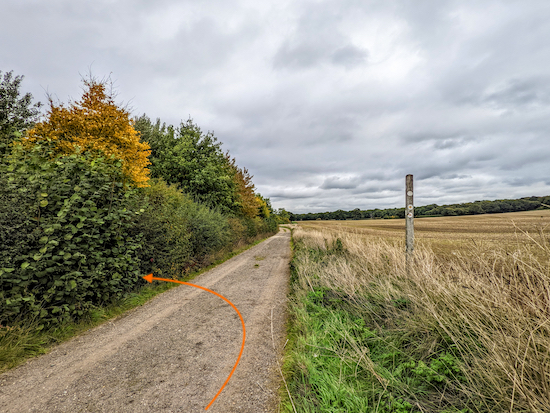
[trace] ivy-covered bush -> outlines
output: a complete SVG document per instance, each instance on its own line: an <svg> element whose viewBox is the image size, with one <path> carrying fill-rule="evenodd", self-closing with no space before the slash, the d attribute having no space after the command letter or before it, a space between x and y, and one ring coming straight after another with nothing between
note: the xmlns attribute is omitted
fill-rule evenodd
<svg viewBox="0 0 550 413"><path fill-rule="evenodd" d="M66 318L81 316L92 306L120 298L141 280L137 252L142 246L140 233L130 232L141 210L136 191L123 185L122 166L119 161L80 153L54 158L51 146L44 142L27 151L16 146L0 167L0 298L0 323L10 323L18 317L34 316L46 323L58 322Z"/></svg>

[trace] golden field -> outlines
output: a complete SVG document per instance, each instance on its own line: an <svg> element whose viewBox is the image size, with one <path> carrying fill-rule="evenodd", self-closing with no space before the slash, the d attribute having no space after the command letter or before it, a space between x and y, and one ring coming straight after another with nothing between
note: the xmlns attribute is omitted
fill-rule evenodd
<svg viewBox="0 0 550 413"><path fill-rule="evenodd" d="M460 378L440 379L444 385L428 387L434 393L423 399L426 394L409 387L410 377L397 386L405 367L385 366L365 345L359 345L352 334L333 332L338 339L323 346L355 367L361 365L375 378L365 388L372 388L371 398L391 392L413 406L407 412L529 413L550 412L550 235L550 210L516 213L415 219L416 247L413 256L407 260L404 252L405 220L315 221L300 222L293 232L295 246L294 268L297 285L293 287L302 297L313 296L318 291L330 291L329 297L339 297L375 331L388 340L389 348L427 367L436 357L452 355L460 367ZM301 349L303 353L317 345L314 341ZM300 329L310 331L310 325L303 321ZM365 400L365 393L357 393L356 400ZM378 381L381 387L380 394L374 391ZM386 337L399 337L396 343ZM318 393L312 400L322 398Z"/></svg>
<svg viewBox="0 0 550 413"><path fill-rule="evenodd" d="M459 249L463 250L473 246L478 248L511 247L521 244L530 243L550 227L550 210L462 216L421 218L415 218L414 222L415 234L415 244L429 247L437 253L452 252ZM404 242L405 234L405 219L376 219L374 220L319 221L303 221L298 224L304 228L331 230L339 232L347 232L395 241Z"/></svg>

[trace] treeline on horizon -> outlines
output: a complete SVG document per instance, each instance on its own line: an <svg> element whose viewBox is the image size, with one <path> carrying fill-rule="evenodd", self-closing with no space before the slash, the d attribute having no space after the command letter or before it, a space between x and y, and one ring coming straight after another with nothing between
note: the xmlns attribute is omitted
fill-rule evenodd
<svg viewBox="0 0 550 413"><path fill-rule="evenodd" d="M414 208L414 217L435 217L486 214L511 212L530 211L540 209L546 209L550 203L550 196L539 197L534 196L515 199L507 199L491 201L485 200L466 203L443 205L431 204ZM339 210L332 212L297 214L293 213L289 213L289 218L293 221L322 220L353 220L376 219L401 219L405 218L405 208L372 209L366 210L356 209L348 211Z"/></svg>
<svg viewBox="0 0 550 413"><path fill-rule="evenodd" d="M256 192L251 175L221 148L221 144L212 133L204 133L191 119L175 126L151 120L146 114L133 119L127 109L116 103L109 82L91 77L83 80L82 99L64 104L50 99L46 114L41 114L40 105L32 102L32 95L19 92L23 77L0 72L0 327L30 318L45 326L83 318L94 309L127 297L147 284L141 277L151 272L166 277L180 278L219 259L234 250L277 231L278 223L289 221L273 211L269 200Z"/></svg>

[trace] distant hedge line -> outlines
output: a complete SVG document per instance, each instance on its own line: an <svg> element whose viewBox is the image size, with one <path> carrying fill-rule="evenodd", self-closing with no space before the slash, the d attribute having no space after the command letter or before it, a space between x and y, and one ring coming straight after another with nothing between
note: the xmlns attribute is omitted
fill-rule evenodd
<svg viewBox="0 0 550 413"><path fill-rule="evenodd" d="M550 196L540 197L533 196L516 199L509 199L490 201L477 201L470 203L454 204L441 206L434 204L419 207L415 207L415 217L452 216L513 212L528 211L547 208L550 203ZM372 209L368 210L362 210L358 209L347 211L339 210L331 212L298 214L290 213L290 220L341 220L381 219L405 218L405 208Z"/></svg>

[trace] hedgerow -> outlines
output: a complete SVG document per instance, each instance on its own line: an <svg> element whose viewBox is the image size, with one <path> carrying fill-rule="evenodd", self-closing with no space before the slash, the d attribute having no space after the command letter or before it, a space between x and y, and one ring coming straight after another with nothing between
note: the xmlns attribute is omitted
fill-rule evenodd
<svg viewBox="0 0 550 413"><path fill-rule="evenodd" d="M193 268L203 265L210 254L226 246L231 239L229 226L227 218L220 213L194 201L174 185L167 185L163 180L152 180L149 188L143 188L140 200L145 211L137 219L133 232L143 234L143 245L139 252L142 273L154 272L158 274L180 277L185 275Z"/></svg>
<svg viewBox="0 0 550 413"><path fill-rule="evenodd" d="M141 247L141 235L134 233L132 237L127 236L138 215L143 211L135 201L137 190L125 187L122 181L122 165L118 160L95 157L88 153L77 153L52 159L52 147L40 143L27 152L20 146L15 148L5 164L0 166L0 242L3 246L0 255L0 323L12 321L20 315L37 317L47 323L81 315L92 306L119 298L136 286L140 275L137 252Z"/></svg>
<svg viewBox="0 0 550 413"><path fill-rule="evenodd" d="M85 81L83 99L66 107L51 100L46 118L37 123L39 106L30 109L30 94L19 100L19 78L12 79L10 72L0 84L0 289L0 327L31 319L43 327L81 318L94 308L121 299L145 282L140 277L150 272L168 277L183 277L193 270L210 264L226 252L255 240L263 234L276 231L278 222L270 213L269 202L255 194L249 171L237 167L235 161L221 151L220 144L212 133L204 134L191 120L177 128L178 138L174 138L174 129L152 125L146 116L136 121L130 119L127 110L116 105L104 82L91 78ZM150 180L147 165L151 164L154 179ZM150 144L153 152L149 160Z"/></svg>

